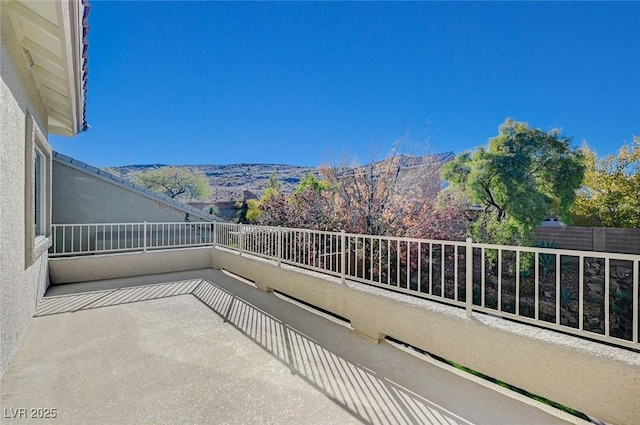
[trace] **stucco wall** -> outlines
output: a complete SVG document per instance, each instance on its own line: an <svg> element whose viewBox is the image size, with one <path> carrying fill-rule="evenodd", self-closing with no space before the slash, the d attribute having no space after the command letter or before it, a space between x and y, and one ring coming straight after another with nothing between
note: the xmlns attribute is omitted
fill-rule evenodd
<svg viewBox="0 0 640 425"><path fill-rule="evenodd" d="M197 247L171 250L126 253L114 255L106 255L84 256L65 258L52 258L49 263L51 284L61 284L146 275L209 268L211 261L210 247Z"/></svg>
<svg viewBox="0 0 640 425"><path fill-rule="evenodd" d="M125 223L146 221L151 222L181 222L185 220L185 212L161 203L137 193L106 181L98 177L75 169L64 163L53 161L53 204L52 218L54 224L93 223ZM190 214L190 221L203 221L194 216Z"/></svg>
<svg viewBox="0 0 640 425"><path fill-rule="evenodd" d="M37 301L46 288L47 280L47 255L45 251L30 267L25 267L25 215L25 201L26 191L30 189L25 187L25 150L26 112L31 113L42 134L47 134L47 117L34 83L18 45L6 8L6 2L0 2L0 30L1 34L0 69L1 80L0 87L0 144L0 345L0 376L5 372L15 353L30 319L33 315Z"/></svg>
<svg viewBox="0 0 640 425"><path fill-rule="evenodd" d="M212 251L212 267L225 269L255 282L256 286L267 291L274 289L349 319L356 332L372 340L379 340L387 335L516 386L612 423L622 425L635 425L640 417L640 354L558 333L480 314L467 318L463 310L353 282L342 285L338 279L285 266L280 268L272 262L239 254L215 247Z"/></svg>

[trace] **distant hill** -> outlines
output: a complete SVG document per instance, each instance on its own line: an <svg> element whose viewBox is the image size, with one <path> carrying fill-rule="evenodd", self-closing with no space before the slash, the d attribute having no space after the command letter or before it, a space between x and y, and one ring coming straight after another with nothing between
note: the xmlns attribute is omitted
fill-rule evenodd
<svg viewBox="0 0 640 425"><path fill-rule="evenodd" d="M286 194L292 193L307 171L311 171L318 175L318 169L313 167L279 164L258 164L243 163L239 164L219 165L212 164L200 165L184 165L176 167L202 171L208 179L212 190L212 199L197 201L204 205L208 203L233 202L250 197L247 190L257 197L261 195L264 189L268 184L269 178L275 171L282 184L282 191ZM420 156L402 155L398 157L402 168L410 168L433 164L441 165L454 158L453 152L446 152L432 155ZM149 169L169 166L165 164L148 164L146 165L134 165L105 168L105 170L115 175L130 181L134 181L136 175ZM389 160L388 158L375 163L381 164ZM437 176L436 186L440 188L440 182Z"/></svg>
<svg viewBox="0 0 640 425"><path fill-rule="evenodd" d="M276 172L283 186L283 192L288 193L293 192L296 186L309 169L317 174L317 169L310 167L279 164L237 164L221 165L207 164L205 165L185 165L177 167L202 171L206 176L212 189L212 198L207 202L219 202L234 201L244 199L245 191L249 191L259 197L266 186L272 173ZM146 165L135 165L111 167L104 170L130 181L134 181L136 175L149 169L168 166L164 164L150 164Z"/></svg>

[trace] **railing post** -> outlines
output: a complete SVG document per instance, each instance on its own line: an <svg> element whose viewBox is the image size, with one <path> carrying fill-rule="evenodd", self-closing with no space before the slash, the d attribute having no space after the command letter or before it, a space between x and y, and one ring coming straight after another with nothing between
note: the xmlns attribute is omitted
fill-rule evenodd
<svg viewBox="0 0 640 425"><path fill-rule="evenodd" d="M465 298L466 310L466 314L468 317L472 317L473 303L473 247L471 238L466 238L466 252L465 256L466 262L466 294Z"/></svg>
<svg viewBox="0 0 640 425"><path fill-rule="evenodd" d="M212 246L216 246L216 232L217 222L214 221L211 225L211 244Z"/></svg>
<svg viewBox="0 0 640 425"><path fill-rule="evenodd" d="M280 268L283 255L283 248L282 243L283 235L281 227L279 226L277 230L278 237L277 244L277 263Z"/></svg>
<svg viewBox="0 0 640 425"><path fill-rule="evenodd" d="M57 245L56 244L56 227L55 225L51 225L51 245L49 249L50 254L51 253L55 253Z"/></svg>
<svg viewBox="0 0 640 425"><path fill-rule="evenodd" d="M239 255L242 255L243 251L243 225L241 224L240 223L239 228L238 236L239 240L238 244L239 250Z"/></svg>
<svg viewBox="0 0 640 425"><path fill-rule="evenodd" d="M346 238L345 231L341 229L341 260L340 258L341 264L341 271L340 275L341 279L341 283L344 284L345 282L345 278L346 256Z"/></svg>
<svg viewBox="0 0 640 425"><path fill-rule="evenodd" d="M143 228L143 252L147 252L147 221L144 221Z"/></svg>

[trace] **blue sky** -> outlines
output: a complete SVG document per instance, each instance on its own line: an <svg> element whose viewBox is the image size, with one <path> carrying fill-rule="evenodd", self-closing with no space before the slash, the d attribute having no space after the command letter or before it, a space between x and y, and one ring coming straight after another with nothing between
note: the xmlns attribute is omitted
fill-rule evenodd
<svg viewBox="0 0 640 425"><path fill-rule="evenodd" d="M51 137L53 149L97 166L137 164L276 163L316 166L331 152L337 157L344 150L366 162L373 146L386 153L396 139L403 137L420 152L466 151L487 143L507 116L541 129L561 128L579 146L585 139L600 155L613 153L640 130L640 3L581 3L565 2L521 3L250 3L184 2L92 2L90 15L88 121L93 128L75 138Z"/></svg>

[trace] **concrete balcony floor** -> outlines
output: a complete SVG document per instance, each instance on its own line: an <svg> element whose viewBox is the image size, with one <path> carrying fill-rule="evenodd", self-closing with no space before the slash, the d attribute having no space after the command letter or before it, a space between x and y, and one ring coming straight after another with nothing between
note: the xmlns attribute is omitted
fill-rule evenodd
<svg viewBox="0 0 640 425"><path fill-rule="evenodd" d="M222 272L208 269L185 272L51 287L37 309L14 360L1 382L2 423L111 424L336 424L360 423L383 424L585 424L579 419L419 355L387 343L375 344L354 334L347 324L277 295L267 294ZM22 407L30 417L31 408L57 409L55 420L10 418Z"/></svg>

